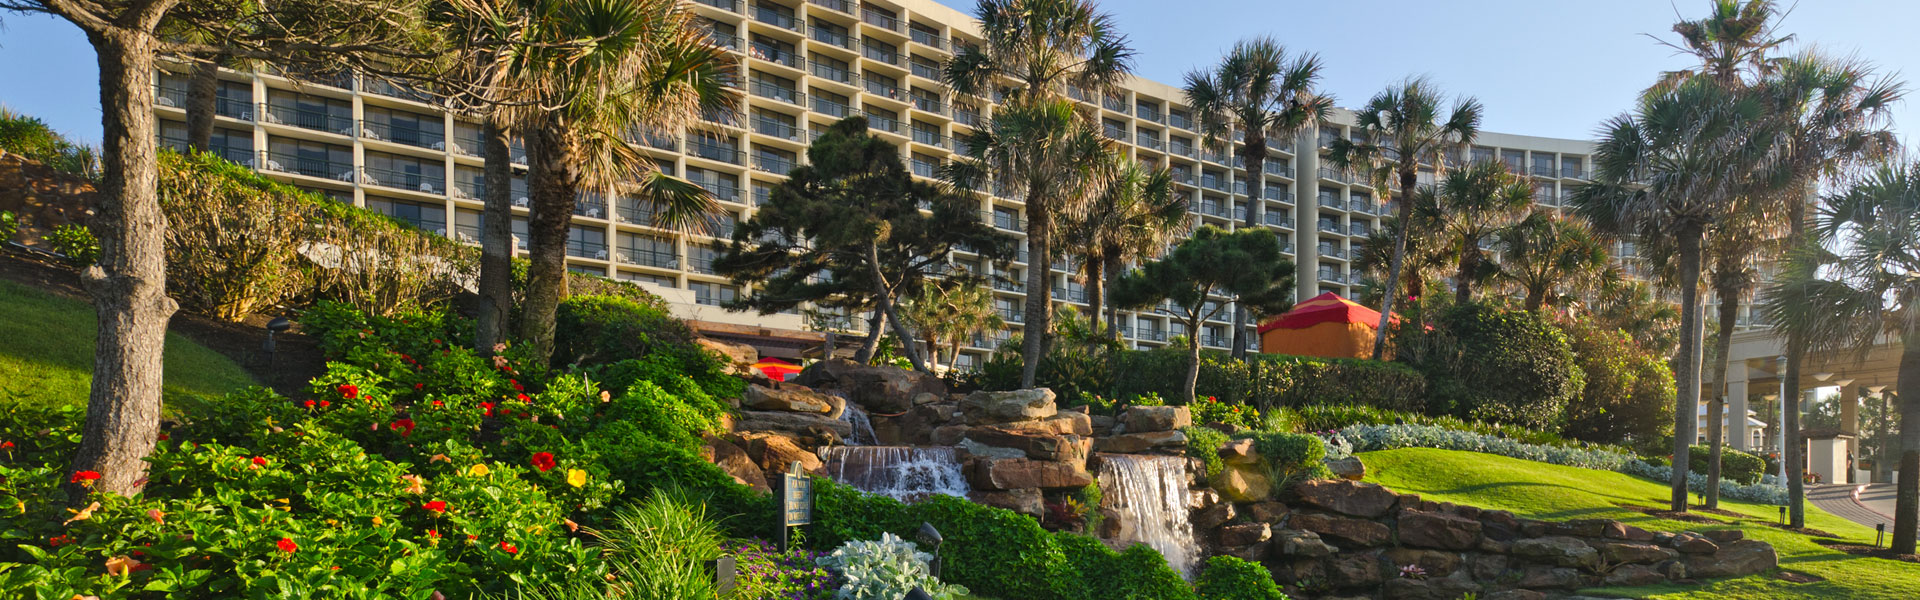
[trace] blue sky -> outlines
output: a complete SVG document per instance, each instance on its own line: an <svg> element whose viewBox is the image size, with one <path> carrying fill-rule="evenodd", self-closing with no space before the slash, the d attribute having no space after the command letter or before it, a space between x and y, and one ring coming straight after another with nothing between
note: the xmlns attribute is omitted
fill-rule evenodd
<svg viewBox="0 0 1920 600"><path fill-rule="evenodd" d="M1485 0L1441 2L1426 0L1103 0L1138 52L1137 73L1177 86L1184 72L1210 64L1237 39L1270 34L1294 51L1319 52L1326 65L1322 86L1344 106L1357 106L1387 84L1412 74L1426 74L1450 92L1474 95L1486 105L1485 130L1542 136L1588 138L1600 121L1627 108L1636 92L1650 83L1659 71L1687 65L1687 61L1643 34L1674 38L1669 31L1678 14L1695 19L1707 10L1702 0L1612 0L1579 2L1563 0ZM0 103L44 119L60 130L90 142L98 139L97 71L91 50L76 28L43 16L0 15ZM1919 78L1920 40L1910 29L1920 18L1920 3L1859 0L1804 0L1793 6L1784 23L1802 47L1812 45L1830 54L1857 55L1875 62L1882 70ZM1896 129L1910 139L1920 113L1910 102L1896 111ZM938 0L970 13L973 0Z"/></svg>

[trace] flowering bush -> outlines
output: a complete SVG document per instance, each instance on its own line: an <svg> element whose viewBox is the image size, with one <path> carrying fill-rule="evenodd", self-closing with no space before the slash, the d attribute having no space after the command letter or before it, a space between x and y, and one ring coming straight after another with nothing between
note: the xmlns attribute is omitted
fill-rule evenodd
<svg viewBox="0 0 1920 600"><path fill-rule="evenodd" d="M840 586L839 578L826 568L818 566L816 562L822 554L798 548L782 552L764 540L754 539L750 541L726 544L725 551L736 558L736 592L740 598L792 600L826 600L832 598Z"/></svg>
<svg viewBox="0 0 1920 600"><path fill-rule="evenodd" d="M834 596L837 600L891 600L903 597L917 587L937 599L968 593L965 587L942 583L930 573L929 566L932 556L918 550L914 543L903 540L889 532L883 533L881 539L873 541L849 541L831 553L816 560L817 564L835 571L843 581Z"/></svg>
<svg viewBox="0 0 1920 600"><path fill-rule="evenodd" d="M1260 412L1253 407L1240 404L1231 404L1223 402L1213 395L1195 399L1190 406L1193 422L1201 424L1219 423L1234 426L1252 428L1260 424Z"/></svg>

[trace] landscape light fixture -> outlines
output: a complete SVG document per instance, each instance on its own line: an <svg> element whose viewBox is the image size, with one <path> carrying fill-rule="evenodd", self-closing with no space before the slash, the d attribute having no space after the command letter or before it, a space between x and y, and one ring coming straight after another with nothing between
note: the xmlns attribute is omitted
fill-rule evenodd
<svg viewBox="0 0 1920 600"><path fill-rule="evenodd" d="M263 348L268 358L268 366L271 371L275 362L276 344L275 335L288 331L291 327L291 321L284 316L277 316L263 326L267 331L267 336L263 344Z"/></svg>
<svg viewBox="0 0 1920 600"><path fill-rule="evenodd" d="M1874 394L1879 394L1883 392L1889 386L1885 385L1875 385L1865 388L1870 392Z"/></svg>
<svg viewBox="0 0 1920 600"><path fill-rule="evenodd" d="M1833 377L1835 373L1829 372L1820 372L1813 375L1816 380L1824 382Z"/></svg>
<svg viewBox="0 0 1920 600"><path fill-rule="evenodd" d="M943 542L943 537L931 523L924 521L916 533L917 540L922 544L929 547L929 552L934 556L929 565L930 574L937 578L941 575L942 560L939 554L939 549Z"/></svg>
<svg viewBox="0 0 1920 600"><path fill-rule="evenodd" d="M934 600L932 596L918 586L905 595L904 600Z"/></svg>

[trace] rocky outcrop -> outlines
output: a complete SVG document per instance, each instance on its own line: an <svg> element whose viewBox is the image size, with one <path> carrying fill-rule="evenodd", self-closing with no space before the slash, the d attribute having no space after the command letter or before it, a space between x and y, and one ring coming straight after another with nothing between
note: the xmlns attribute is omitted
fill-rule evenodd
<svg viewBox="0 0 1920 600"><path fill-rule="evenodd" d="M960 408L971 425L982 425L1021 422L1032 422L1050 418L1057 414L1054 394L1050 389L1038 388L1003 392L976 391L966 396L960 403Z"/></svg>
<svg viewBox="0 0 1920 600"><path fill-rule="evenodd" d="M840 418L835 404L840 410L844 410L844 400L816 392L803 386L791 385L774 388L758 385L749 385L742 396L741 407L750 410L822 414L834 419Z"/></svg>
<svg viewBox="0 0 1920 600"><path fill-rule="evenodd" d="M1313 480L1298 484L1294 488L1300 502L1305 505L1356 517L1375 518L1383 516L1398 502L1399 496L1386 488L1376 485L1340 480Z"/></svg>
<svg viewBox="0 0 1920 600"><path fill-rule="evenodd" d="M903 413L915 406L915 397L925 393L936 399L947 397L947 386L935 375L888 366L865 365L848 360L836 358L817 362L807 367L791 382L818 389L834 388L846 394L848 399L875 414L893 415Z"/></svg>
<svg viewBox="0 0 1920 600"><path fill-rule="evenodd" d="M734 431L765 432L778 432L796 436L815 438L830 434L838 439L843 439L851 435L852 427L850 423L842 420L829 418L823 413L804 413L777 411L763 411L743 410L737 415L734 427Z"/></svg>
<svg viewBox="0 0 1920 600"><path fill-rule="evenodd" d="M1083 466L1062 462L1043 461L1020 458L979 458L972 463L971 485L977 490L1010 490L1026 488L1050 489L1081 488L1093 483L1094 479Z"/></svg>
<svg viewBox="0 0 1920 600"><path fill-rule="evenodd" d="M1134 406L1127 409L1121 419L1127 433L1136 433L1172 431L1192 425L1190 409L1184 406Z"/></svg>

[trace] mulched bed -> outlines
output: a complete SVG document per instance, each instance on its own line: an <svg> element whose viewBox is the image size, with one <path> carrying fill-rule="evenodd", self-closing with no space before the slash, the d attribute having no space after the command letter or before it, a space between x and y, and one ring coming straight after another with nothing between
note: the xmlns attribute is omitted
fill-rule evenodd
<svg viewBox="0 0 1920 600"><path fill-rule="evenodd" d="M1711 514L1734 518L1750 518L1749 515L1719 508L1709 508L1698 505L1690 506L1690 511L1695 512Z"/></svg>
<svg viewBox="0 0 1920 600"><path fill-rule="evenodd" d="M1762 522L1767 526L1792 532L1815 537L1838 538L1837 534L1818 529L1803 527L1793 527L1780 524L1776 522Z"/></svg>
<svg viewBox="0 0 1920 600"><path fill-rule="evenodd" d="M1820 582L1826 580L1825 578L1805 573L1792 571L1787 571L1783 570L1775 575L1776 578L1793 583L1799 584Z"/></svg>
<svg viewBox="0 0 1920 600"><path fill-rule="evenodd" d="M1690 512L1678 512L1656 507L1632 504L1618 504L1620 507L1638 512L1654 517L1669 520L1696 523L1725 525L1724 521Z"/></svg>
<svg viewBox="0 0 1920 600"><path fill-rule="evenodd" d="M1825 547L1852 555L1871 557L1915 563L1920 563L1920 555L1912 554L1898 554L1887 548L1882 548L1851 543L1833 539L1823 539L1817 538L1812 541Z"/></svg>

